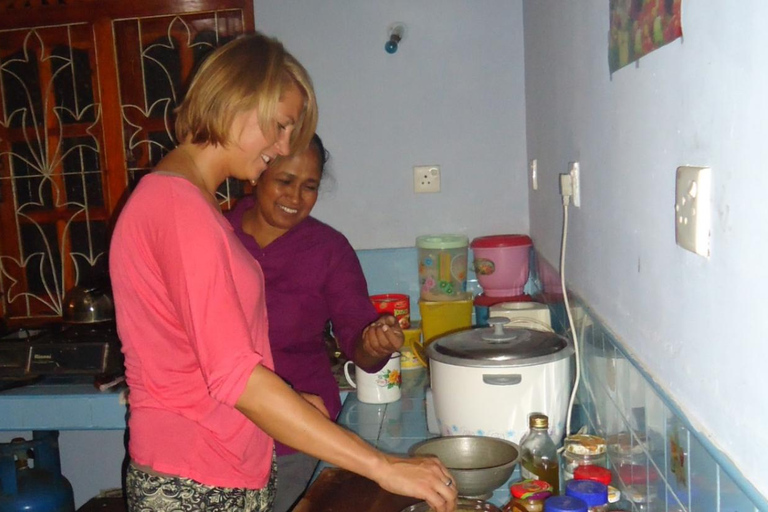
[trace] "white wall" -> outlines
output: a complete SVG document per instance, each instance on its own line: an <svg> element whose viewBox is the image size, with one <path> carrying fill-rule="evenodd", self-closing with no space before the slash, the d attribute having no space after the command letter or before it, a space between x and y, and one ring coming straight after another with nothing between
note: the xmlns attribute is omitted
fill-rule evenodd
<svg viewBox="0 0 768 512"><path fill-rule="evenodd" d="M522 0L485 0L479 3L462 0L397 0L384 2L336 0L317 1L281 0L254 0L257 29L278 38L308 68L317 89L320 109L319 131L331 153L333 181L322 184L325 188L314 214L346 234L356 249L414 246L416 235L439 232L458 232L473 236L506 232L529 233L526 175ZM413 165L441 164L443 190L438 194L413 194ZM409 30L396 55L384 52L388 26L397 20L405 23Z"/></svg>
<svg viewBox="0 0 768 512"><path fill-rule="evenodd" d="M768 291L768 273L764 263L768 249L768 186L766 129L768 117L768 33L764 29L768 6L764 0L684 0L683 5L684 42L675 42L642 59L638 68L629 66L609 76L607 51L608 1L566 2L555 0L525 0L524 5L528 158L539 158L541 190L530 193L530 224L535 243L550 262L558 262L562 208L558 194L557 174L566 171L568 160L581 161L583 207L572 210L566 267L569 284L597 311L697 425L723 449L764 495L768 495L768 466L761 455L768 446L768 374L765 370ZM675 168L685 164L713 167L713 218L711 256L708 260L676 247L673 219Z"/></svg>

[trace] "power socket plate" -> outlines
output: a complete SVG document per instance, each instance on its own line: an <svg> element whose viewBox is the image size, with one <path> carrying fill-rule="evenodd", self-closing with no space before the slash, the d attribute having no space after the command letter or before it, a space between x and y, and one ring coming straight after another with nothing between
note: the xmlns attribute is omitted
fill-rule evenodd
<svg viewBox="0 0 768 512"><path fill-rule="evenodd" d="M707 258L710 256L711 210L711 169L707 167L682 166L677 168L676 179L675 206L675 228L676 243L683 248Z"/></svg>
<svg viewBox="0 0 768 512"><path fill-rule="evenodd" d="M435 193L440 192L441 186L440 165L429 165L427 166L413 166L414 176L414 193Z"/></svg>

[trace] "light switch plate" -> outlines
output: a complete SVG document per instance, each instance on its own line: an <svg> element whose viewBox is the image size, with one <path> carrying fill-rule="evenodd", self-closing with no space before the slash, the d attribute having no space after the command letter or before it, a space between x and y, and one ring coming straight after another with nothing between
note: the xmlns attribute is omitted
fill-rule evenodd
<svg viewBox="0 0 768 512"><path fill-rule="evenodd" d="M676 243L683 248L708 258L710 254L711 214L711 169L707 167L682 166L677 168L676 181L675 204L675 225Z"/></svg>

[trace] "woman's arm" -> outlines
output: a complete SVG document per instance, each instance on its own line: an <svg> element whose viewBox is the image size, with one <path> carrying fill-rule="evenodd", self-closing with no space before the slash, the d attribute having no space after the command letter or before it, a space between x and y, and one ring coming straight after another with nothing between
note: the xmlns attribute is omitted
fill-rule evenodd
<svg viewBox="0 0 768 512"><path fill-rule="evenodd" d="M457 496L455 485L446 485L452 478L447 469L435 458L423 458L405 459L386 455L376 450L351 432L342 428L323 417L321 413L289 388L279 377L259 364L254 369L241 396L236 403L236 408L274 439L313 456L371 479L387 491L426 500L436 512L449 512L455 509Z"/></svg>

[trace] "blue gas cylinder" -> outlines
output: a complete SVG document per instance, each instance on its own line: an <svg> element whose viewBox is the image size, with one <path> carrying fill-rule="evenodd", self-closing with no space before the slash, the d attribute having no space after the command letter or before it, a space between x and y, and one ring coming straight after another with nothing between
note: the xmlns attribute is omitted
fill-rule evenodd
<svg viewBox="0 0 768 512"><path fill-rule="evenodd" d="M10 443L0 444L0 512L75 512L72 485L61 473L57 431L34 431L32 441L16 440ZM29 459L33 459L33 468L29 463Z"/></svg>

